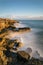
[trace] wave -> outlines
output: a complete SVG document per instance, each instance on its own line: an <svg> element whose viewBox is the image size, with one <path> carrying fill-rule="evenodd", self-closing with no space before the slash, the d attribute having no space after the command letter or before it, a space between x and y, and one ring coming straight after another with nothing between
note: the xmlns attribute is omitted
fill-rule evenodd
<svg viewBox="0 0 43 65"><path fill-rule="evenodd" d="M19 23L15 23L14 25L16 28L20 28L27 27L27 25L22 23L21 20Z"/></svg>

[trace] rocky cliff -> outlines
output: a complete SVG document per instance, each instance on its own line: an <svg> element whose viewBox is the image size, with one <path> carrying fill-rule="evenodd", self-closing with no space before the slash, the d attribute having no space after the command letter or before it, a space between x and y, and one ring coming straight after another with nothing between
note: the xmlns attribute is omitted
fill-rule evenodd
<svg viewBox="0 0 43 65"><path fill-rule="evenodd" d="M26 53L28 52L22 51L18 51L18 48L21 47L22 43L22 42L17 39L11 40L13 39L5 38L6 34L7 35L11 33L11 31L16 33L17 31L17 33L22 32L22 33L28 31L30 31L30 28L29 27L17 28L14 26L14 23L18 23L19 22L15 20L5 19L0 18L0 65L23 65L21 64L28 65L43 65L43 61L41 61L37 59L31 58L30 60L30 54ZM9 32L10 30L10 33Z"/></svg>

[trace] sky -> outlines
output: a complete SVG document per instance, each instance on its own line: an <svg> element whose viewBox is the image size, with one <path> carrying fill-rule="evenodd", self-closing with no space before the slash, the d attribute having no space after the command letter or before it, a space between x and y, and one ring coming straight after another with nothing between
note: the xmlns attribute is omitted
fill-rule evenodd
<svg viewBox="0 0 43 65"><path fill-rule="evenodd" d="M0 17L6 17L19 18L23 18L27 19L25 18L29 19L29 18L33 19L37 18L38 19L43 19L43 0L0 0Z"/></svg>

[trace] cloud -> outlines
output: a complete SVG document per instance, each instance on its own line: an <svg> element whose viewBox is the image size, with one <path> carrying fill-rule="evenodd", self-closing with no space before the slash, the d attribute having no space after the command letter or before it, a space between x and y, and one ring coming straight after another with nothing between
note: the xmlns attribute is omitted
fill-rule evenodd
<svg viewBox="0 0 43 65"><path fill-rule="evenodd" d="M43 16L16 16L13 18L18 19L24 19L27 20L25 19L32 20L43 20Z"/></svg>
<svg viewBox="0 0 43 65"><path fill-rule="evenodd" d="M43 16L19 16L21 15L18 16L14 14L10 13L12 14L7 15L9 14L6 15L6 13L4 17L4 15L1 16L0 14L0 17L13 19L20 19L23 20L23 19L27 20L25 19L30 20L43 20Z"/></svg>

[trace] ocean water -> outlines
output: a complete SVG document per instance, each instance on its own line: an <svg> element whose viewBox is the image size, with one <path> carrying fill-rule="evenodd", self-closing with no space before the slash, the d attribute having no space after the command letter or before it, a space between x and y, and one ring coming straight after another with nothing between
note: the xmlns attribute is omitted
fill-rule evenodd
<svg viewBox="0 0 43 65"><path fill-rule="evenodd" d="M20 20L19 23L20 21L23 25L31 28L31 31L23 34L21 35L22 39L22 40L24 43L24 47L21 49L25 49L29 47L33 49L31 50L36 50L41 54L39 55L43 57L43 20ZM22 26L22 25L21 24L21 26Z"/></svg>

